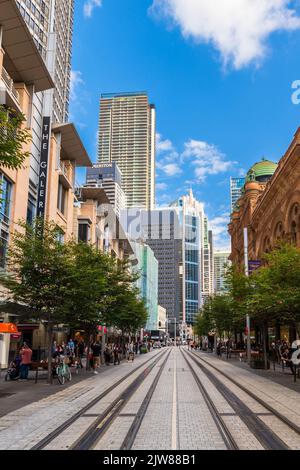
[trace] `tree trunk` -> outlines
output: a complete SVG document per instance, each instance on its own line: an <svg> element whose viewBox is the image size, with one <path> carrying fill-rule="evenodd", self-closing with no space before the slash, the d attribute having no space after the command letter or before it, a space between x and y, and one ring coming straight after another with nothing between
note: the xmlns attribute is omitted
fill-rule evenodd
<svg viewBox="0 0 300 470"><path fill-rule="evenodd" d="M47 382L48 384L52 384L53 380L52 373L52 349L53 329L53 325L52 323L48 321L47 329L48 347L48 355L47 353L48 361L48 365Z"/></svg>

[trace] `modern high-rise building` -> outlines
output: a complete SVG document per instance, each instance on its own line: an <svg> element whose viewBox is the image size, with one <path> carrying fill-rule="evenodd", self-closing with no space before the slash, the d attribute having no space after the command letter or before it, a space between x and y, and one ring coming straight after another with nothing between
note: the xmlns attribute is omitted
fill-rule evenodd
<svg viewBox="0 0 300 470"><path fill-rule="evenodd" d="M201 293L201 304L205 303L214 292L213 271L214 271L213 264L213 235L211 231L209 231L208 225L209 225L207 216L203 218L202 232L202 236L201 240L202 244L202 259L201 280L202 284Z"/></svg>
<svg viewBox="0 0 300 470"><path fill-rule="evenodd" d="M136 284L141 293L141 297L144 299L148 313L148 319L146 327L146 330L157 330L158 322L158 262L151 248L142 241L131 242L138 264L134 269L140 276Z"/></svg>
<svg viewBox="0 0 300 470"><path fill-rule="evenodd" d="M150 103L146 92L137 92L134 93L102 94L100 102L99 135L98 150L98 160L100 164L117 163L123 175L123 188L126 195L128 207L135 207L153 210L155 202L155 167L156 145L156 115L155 106Z"/></svg>
<svg viewBox="0 0 300 470"><path fill-rule="evenodd" d="M28 222L37 214L37 206L41 152L44 120L50 118L50 128L56 132L58 146L61 146L61 133L54 129L61 124L67 122L70 90L71 61L74 5L74 0L25 0L17 0L16 4L41 55L53 80L54 88L39 92L38 88L33 89L31 121L32 135L29 182L28 207ZM59 162L57 170L61 170Z"/></svg>
<svg viewBox="0 0 300 470"><path fill-rule="evenodd" d="M46 93L48 104L52 109L52 121L60 123L68 122L70 87L72 46L74 7L74 0L17 0L21 13L31 33L42 56L45 61L55 83L55 89Z"/></svg>
<svg viewBox="0 0 300 470"><path fill-rule="evenodd" d="M106 194L111 205L113 206L116 213L119 218L122 210L126 208L126 196L122 188L122 174L117 164L114 161L113 163L103 164L96 164L91 168L87 168L86 182L86 186L90 187L94 187L103 188Z"/></svg>
<svg viewBox="0 0 300 470"><path fill-rule="evenodd" d="M178 324L180 320L180 314L182 302L182 238L177 210L168 208L158 210L142 212L141 219L141 223L142 237L151 248L158 262L158 303L166 309L167 318L172 319L176 318Z"/></svg>
<svg viewBox="0 0 300 470"><path fill-rule="evenodd" d="M229 259L230 253L230 251L216 251L214 254L214 284L215 292L217 295L223 292L224 292L225 288L225 276L227 267L230 263Z"/></svg>
<svg viewBox="0 0 300 470"><path fill-rule="evenodd" d="M203 256L202 252L203 242L203 226L205 218L203 204L194 198L192 190L191 189L189 195L181 197L179 200L172 204L172 207L177 207L178 214L182 231L182 259L181 276L182 286L181 284L182 300L180 318L183 324L193 324L198 313L202 305L202 292L203 284L202 280L203 272Z"/></svg>
<svg viewBox="0 0 300 470"><path fill-rule="evenodd" d="M241 197L243 188L245 184L246 180L243 176L243 178L239 177L241 178L230 178L230 184L231 204L231 212L233 212L235 206L239 198Z"/></svg>

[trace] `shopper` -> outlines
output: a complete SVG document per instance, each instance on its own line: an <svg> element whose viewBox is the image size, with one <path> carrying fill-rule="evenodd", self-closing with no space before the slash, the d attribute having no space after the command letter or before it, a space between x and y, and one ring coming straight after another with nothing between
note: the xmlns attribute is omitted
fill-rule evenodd
<svg viewBox="0 0 300 470"><path fill-rule="evenodd" d="M27 344L28 343L24 343L22 348L20 352L21 357L20 374L20 379L23 380L28 380L29 367L30 367L32 356L32 351Z"/></svg>
<svg viewBox="0 0 300 470"><path fill-rule="evenodd" d="M97 339L96 341L92 343L91 348L91 349L93 356L93 364L94 374L98 374L98 372L96 369L100 367L101 349L101 345Z"/></svg>

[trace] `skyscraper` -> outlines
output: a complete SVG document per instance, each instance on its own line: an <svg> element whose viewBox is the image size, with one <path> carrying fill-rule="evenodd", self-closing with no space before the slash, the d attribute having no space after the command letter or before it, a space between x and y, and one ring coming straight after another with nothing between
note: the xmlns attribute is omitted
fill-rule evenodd
<svg viewBox="0 0 300 470"><path fill-rule="evenodd" d="M175 319L179 324L182 301L182 237L180 227L178 214L176 209L165 208L149 212L143 211L141 215L141 221L142 237L151 248L158 262L158 303L166 309L168 319Z"/></svg>
<svg viewBox="0 0 300 470"><path fill-rule="evenodd" d="M147 93L143 92L135 93L103 94L100 101L99 135L98 152L98 160L100 164L117 163L123 175L123 188L126 195L128 207L136 207L150 210L154 208L155 200L155 178L156 114L154 105L149 104Z"/></svg>
<svg viewBox="0 0 300 470"><path fill-rule="evenodd" d="M201 293L202 297L201 300L201 304L205 303L214 292L213 279L213 236L212 231L209 231L208 226L208 221L207 217L203 217L202 234L201 241L202 245L201 272L201 280L202 284Z"/></svg>
<svg viewBox="0 0 300 470"><path fill-rule="evenodd" d="M104 189L110 203L114 208L117 215L120 219L121 212L126 206L126 197L124 192L122 188L122 175L120 170L117 164L114 162L110 164L97 164L92 167L94 168L87 168L86 186L93 187L100 187Z"/></svg>
<svg viewBox="0 0 300 470"><path fill-rule="evenodd" d="M222 293L224 291L225 287L224 283L225 279L226 269L226 265L229 265L229 261L230 251L216 251L214 254L214 281L215 293L218 294Z"/></svg>
<svg viewBox="0 0 300 470"><path fill-rule="evenodd" d="M242 190L245 184L245 178L230 178L230 184L231 204L231 212L233 212L234 208L235 205L242 194Z"/></svg>
<svg viewBox="0 0 300 470"><path fill-rule="evenodd" d="M52 121L62 123L68 121L70 86L71 64L72 45L74 6L74 0L34 0L29 1L21 0L17 0L21 13L54 80L55 84L55 90L50 91L45 94L51 102L50 106L52 109Z"/></svg>
<svg viewBox="0 0 300 470"><path fill-rule="evenodd" d="M70 89L71 59L74 9L74 0L17 0L17 4L24 20L51 75L55 85L53 89L38 93L33 93L32 113L31 117L32 133L28 203L28 221L36 216L39 179L39 175L42 141L43 119L50 117L50 126L53 130L54 125L58 123L65 123L68 119L68 109Z"/></svg>

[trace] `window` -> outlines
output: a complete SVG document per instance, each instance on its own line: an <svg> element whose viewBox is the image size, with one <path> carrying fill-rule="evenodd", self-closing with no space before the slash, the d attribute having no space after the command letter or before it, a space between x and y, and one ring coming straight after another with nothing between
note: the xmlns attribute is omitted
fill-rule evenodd
<svg viewBox="0 0 300 470"><path fill-rule="evenodd" d="M0 233L0 266L1 268L5 268L6 264L6 259L8 243L8 239L9 235L7 231L2 229Z"/></svg>
<svg viewBox="0 0 300 470"><path fill-rule="evenodd" d="M60 211L61 213L65 215L66 209L66 195L67 191L66 190L61 183L59 183L58 194L58 198L57 207Z"/></svg>
<svg viewBox="0 0 300 470"><path fill-rule="evenodd" d="M86 243L89 241L89 230L90 228L88 224L86 223L79 223L78 230L78 241Z"/></svg>
<svg viewBox="0 0 300 470"><path fill-rule="evenodd" d="M0 174L0 187L1 191L0 208L0 220L5 222L5 223L9 224L11 201L12 185L6 177L2 174Z"/></svg>
<svg viewBox="0 0 300 470"><path fill-rule="evenodd" d="M31 196L29 196L27 210L27 223L30 225L32 225L36 214L36 204L34 200Z"/></svg>

